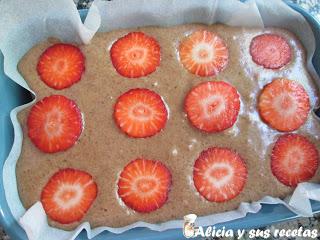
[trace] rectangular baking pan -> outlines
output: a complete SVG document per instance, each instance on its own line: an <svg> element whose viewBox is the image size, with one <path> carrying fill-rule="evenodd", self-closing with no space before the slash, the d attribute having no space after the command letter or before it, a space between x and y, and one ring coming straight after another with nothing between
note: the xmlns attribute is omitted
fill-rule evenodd
<svg viewBox="0 0 320 240"><path fill-rule="evenodd" d="M15 220L12 215L6 201L2 182L3 176L2 170L4 162L10 151L13 141L13 127L10 118L10 111L15 107L31 101L31 96L28 92L5 76L3 69L3 56L0 51L0 165L1 169L0 174L0 224L5 230L8 235L14 240L28 240L24 231ZM299 217L282 205L268 205L264 204L259 212L255 214L249 214L244 218L215 225L217 229L224 226L227 229L248 229L257 228L276 223L291 220ZM122 239L131 240L144 240L185 239L182 234L182 225L181 228L160 232L152 231L145 228L136 228L119 235L108 232L104 232L93 239L96 240L114 239L118 240ZM303 15L309 23L315 35L317 45L313 60L313 65L320 76L320 22L299 6L295 4L287 2L289 6ZM312 201L312 208L314 213L320 213L320 202ZM84 230L77 238L77 240L83 240L88 239ZM80 10L79 12L82 19L86 18L87 10Z"/></svg>

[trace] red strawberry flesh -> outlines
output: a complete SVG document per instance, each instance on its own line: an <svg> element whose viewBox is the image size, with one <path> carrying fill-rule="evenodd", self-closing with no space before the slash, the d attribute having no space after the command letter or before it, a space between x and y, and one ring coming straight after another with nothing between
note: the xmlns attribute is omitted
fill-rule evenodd
<svg viewBox="0 0 320 240"><path fill-rule="evenodd" d="M229 55L226 45L222 39L214 33L204 30L201 30L194 32L182 40L179 46L179 54L180 60L183 65L189 72L203 77L210 76L215 76L225 68L228 62Z"/></svg>
<svg viewBox="0 0 320 240"><path fill-rule="evenodd" d="M28 136L37 148L42 151L48 153L53 153L66 150L73 146L78 139L82 131L82 118L81 113L75 102L61 95L52 95L52 96L43 98L42 100L38 102L32 107L28 116L27 124L28 128Z"/></svg>
<svg viewBox="0 0 320 240"><path fill-rule="evenodd" d="M168 115L166 107L161 97L156 93L150 90L146 89L132 89L121 95L118 99L115 105L114 110L114 116L116 123L122 131L126 133L128 136L138 138L150 137L156 134L164 128L167 120L167 115Z"/></svg>
<svg viewBox="0 0 320 240"><path fill-rule="evenodd" d="M209 201L214 202L223 202L228 201L238 196L244 188L247 178L247 170L245 162L242 159L236 152L227 148L211 147L200 154L199 158L195 161L193 173L193 179L195 187L201 196L202 196Z"/></svg>
<svg viewBox="0 0 320 240"><path fill-rule="evenodd" d="M234 87L227 83L222 81L218 81L214 82L207 82L201 83L193 88L186 97L185 102L185 111L187 114L187 116L192 125L201 130L207 132L219 132L232 127L237 119L240 107L240 99L239 95L237 91Z"/></svg>
<svg viewBox="0 0 320 240"><path fill-rule="evenodd" d="M132 78L137 78L149 75L156 70L156 69L160 64L160 46L156 40L152 37L148 36L141 32L131 32L117 40L112 46L110 50L110 54L112 63L116 70L119 74L125 77Z"/></svg>
<svg viewBox="0 0 320 240"><path fill-rule="evenodd" d="M40 57L37 66L37 70L40 77L42 81L50 87L54 89L59 90L69 87L80 80L83 73L85 69L85 58L80 49L76 46L69 44L59 43L51 46L44 51Z"/></svg>
<svg viewBox="0 0 320 240"><path fill-rule="evenodd" d="M315 174L318 167L319 161L319 154L317 149L314 144L305 137L301 135L297 134L286 134L279 137L274 146L272 151L271 158L271 169L274 176L282 183L287 186L294 187L299 183L307 181L311 179Z"/></svg>
<svg viewBox="0 0 320 240"><path fill-rule="evenodd" d="M86 172L69 168L67 168L58 171L52 176L42 191L41 196L41 201L47 215L53 220L62 224L68 224L79 221L81 220L89 209L96 198L98 191L96 183L93 180L92 176Z"/></svg>
<svg viewBox="0 0 320 240"><path fill-rule="evenodd" d="M274 34L264 34L256 36L252 40L250 46L250 52L252 59L255 63L264 67L268 69L278 69L284 66L290 62L292 57L291 48L286 39L281 36Z"/></svg>
<svg viewBox="0 0 320 240"><path fill-rule="evenodd" d="M292 131L296 130L306 122L310 109L309 97L302 85L297 82L283 78L279 78L274 80L269 84L264 87L260 95L258 105L259 112L262 119L271 127L280 131Z"/></svg>
<svg viewBox="0 0 320 240"><path fill-rule="evenodd" d="M160 208L164 205L168 198L169 191L171 186L171 174L169 170L165 165L158 161L143 159L139 158L127 164L121 173L118 183L118 195L127 206L132 209L138 212L144 213L148 213L156 210Z"/></svg>

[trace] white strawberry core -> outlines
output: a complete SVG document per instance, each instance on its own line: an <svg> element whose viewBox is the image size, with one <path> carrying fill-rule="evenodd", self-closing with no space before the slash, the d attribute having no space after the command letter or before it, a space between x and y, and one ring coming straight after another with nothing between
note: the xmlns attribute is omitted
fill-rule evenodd
<svg viewBox="0 0 320 240"><path fill-rule="evenodd" d="M63 122L64 114L58 108L54 108L54 109L47 113L44 125L44 129L46 133L49 138L58 136L62 134L63 132Z"/></svg>
<svg viewBox="0 0 320 240"><path fill-rule="evenodd" d="M60 208L65 209L69 209L74 207L78 205L83 197L84 188L82 185L78 184L61 184L55 194L53 198L54 200Z"/></svg>
<svg viewBox="0 0 320 240"><path fill-rule="evenodd" d="M192 58L196 63L200 64L204 64L212 62L215 57L215 50L212 44L204 42L203 42L196 44L192 49L191 55L192 53Z"/></svg>
<svg viewBox="0 0 320 240"><path fill-rule="evenodd" d="M59 58L59 60L55 61L52 66L52 67L55 71L56 75L57 74L63 75L64 74L67 69L68 71L69 66L68 65L68 61Z"/></svg>
<svg viewBox="0 0 320 240"><path fill-rule="evenodd" d="M275 104L273 104L278 113L282 115L292 115L296 113L297 109L297 104L295 104L295 98L290 95L291 94L286 93L282 93L274 98L273 103Z"/></svg>
<svg viewBox="0 0 320 240"><path fill-rule="evenodd" d="M135 192L142 196L145 195L143 196L153 195L155 191L158 191L158 184L157 179L152 176L146 176L138 178L137 178L133 185L133 192Z"/></svg>
<svg viewBox="0 0 320 240"><path fill-rule="evenodd" d="M132 107L131 113L134 119L142 121L146 121L150 120L150 118L152 114L152 109L149 107L143 104L141 104L139 103Z"/></svg>
<svg viewBox="0 0 320 240"><path fill-rule="evenodd" d="M268 61L270 56L272 56L272 60L275 62L280 60L281 58L281 53L278 46L273 44L268 44L268 45L258 49L262 52L258 55L261 56L267 56L263 59L260 60L264 61Z"/></svg>
<svg viewBox="0 0 320 240"><path fill-rule="evenodd" d="M204 111L203 110L205 119L206 118L210 118L213 116L217 116L219 115L225 110L226 106L224 97L220 95L214 95L212 96L211 96L202 100L201 104Z"/></svg>
<svg viewBox="0 0 320 240"><path fill-rule="evenodd" d="M137 47L133 47L126 52L126 56L129 61L131 64L142 65L145 63L145 58L147 54L147 52L146 48L142 47L141 47L135 46Z"/></svg>
<svg viewBox="0 0 320 240"><path fill-rule="evenodd" d="M141 178L143 179L139 179L136 184L138 190L144 192L144 193L149 192L154 189L157 184L155 180L156 179L150 178Z"/></svg>
<svg viewBox="0 0 320 240"><path fill-rule="evenodd" d="M204 177L213 185L217 188L220 188L228 184L231 180L234 174L234 168L229 165L230 164L222 163L216 163L206 170Z"/></svg>
<svg viewBox="0 0 320 240"><path fill-rule="evenodd" d="M285 162L284 160L285 167L286 169L290 169L290 172L295 173L299 173L301 168L301 164L302 166L304 162L304 156L299 147L295 147L293 146L286 152L285 157Z"/></svg>

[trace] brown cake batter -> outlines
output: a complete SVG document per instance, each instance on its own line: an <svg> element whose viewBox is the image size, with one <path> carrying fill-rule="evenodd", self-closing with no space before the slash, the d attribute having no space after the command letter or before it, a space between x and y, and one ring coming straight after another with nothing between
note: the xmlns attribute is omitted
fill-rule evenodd
<svg viewBox="0 0 320 240"><path fill-rule="evenodd" d="M49 40L36 45L24 56L19 65L19 70L30 86L35 91L38 100L53 94L61 94L75 100L84 115L85 124L83 132L77 144L67 151L53 154L42 153L35 147L27 136L26 120L30 107L19 114L24 134L22 151L17 167L18 186L21 199L27 209L39 200L42 189L52 175L60 168L70 167L87 171L93 176L98 185L99 191L98 196L83 220L90 222L93 227L100 226L120 227L139 221L157 223L175 219L182 219L185 214L194 213L200 216L236 209L241 202L249 202L256 201L267 195L283 198L294 190L283 185L272 175L270 167L270 152L275 141L281 133L272 129L261 121L256 106L258 96L263 86L276 77L284 77L301 82L309 95L312 109L316 104L318 91L306 68L306 62L304 50L298 40L290 33L281 29L254 29L229 27L217 24L209 26L193 24L166 28L152 27L129 29L97 34L89 45L80 46L86 58L86 69L81 81L66 89L59 91L50 88L41 81L36 70L36 64L41 53L56 40ZM238 152L246 162L248 169L248 180L241 194L234 199L224 203L212 203L201 198L195 189L192 180L193 165L200 152L211 146L231 147ZM120 203L116 192L118 175L126 164L137 157L142 157L161 161L171 170L173 183L168 201L162 208L147 214L136 213ZM241 109L236 123L231 129L218 133L206 134L191 126L183 110L184 98L190 89L202 81L224 80L236 87L241 96ZM151 138L141 139L130 138L118 129L113 119L113 107L119 95L133 88L148 88L160 94L168 106L170 111L168 122L164 130ZM177 48L179 41L188 33L199 28L204 28L221 36L227 44L229 51L229 62L225 70L216 77L198 77L185 70L177 57ZM109 50L113 42L130 31L142 31L156 39L161 47L161 63L157 70L146 77L135 79L124 78L118 74L112 65L109 54ZM252 62L249 52L250 39L263 32L277 33L287 38L293 50L293 59L290 64L279 70L266 70ZM320 125L311 111L307 121L297 132L306 136L320 149ZM66 229L74 228L78 223L67 226L51 222L51 225ZM320 176L318 171L312 182L319 182Z"/></svg>

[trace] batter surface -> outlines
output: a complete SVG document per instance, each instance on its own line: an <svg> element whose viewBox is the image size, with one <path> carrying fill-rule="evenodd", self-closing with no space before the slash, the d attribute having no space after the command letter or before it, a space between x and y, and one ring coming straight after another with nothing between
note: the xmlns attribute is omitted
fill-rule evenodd
<svg viewBox="0 0 320 240"><path fill-rule="evenodd" d="M58 91L50 88L41 81L36 70L38 58L45 49L58 41L53 38L34 46L23 58L19 64L19 71L36 94L38 100L53 94L61 94L75 101L84 115L85 125L81 136L76 145L66 151L53 154L45 154L38 150L28 138L26 121L30 107L19 114L24 134L22 150L16 169L20 197L25 207L29 208L40 199L41 192L48 180L58 169L69 167L87 171L91 174L98 185L99 191L97 198L82 221L89 221L93 227L101 226L120 227L139 221L157 223L175 219L181 219L185 214L194 213L200 216L236 209L241 202L257 201L266 195L283 198L295 190L282 184L271 174L270 163L270 152L276 139L281 133L272 129L261 120L256 106L260 90L274 78L283 77L300 82L308 92L312 109L316 105L318 92L316 86L307 71L304 49L294 35L282 29L261 29L235 28L217 24L209 26L197 24L190 24L167 28L153 27L120 30L107 33L97 33L89 45L79 46L86 58L85 65L86 69L81 81L66 89ZM214 203L204 200L196 191L192 181L193 164L200 152L211 146L230 147L238 152L246 162L248 170L248 179L243 191L236 198L224 203ZM117 182L119 173L128 162L139 157L162 161L172 172L172 186L167 203L162 208L147 214L136 213L120 203L117 193ZM241 107L237 122L233 127L220 133L207 134L191 126L183 110L184 98L190 89L201 82L222 80L230 83L236 87L241 97ZM151 138L141 139L130 138L120 131L113 119L113 107L119 95L133 88L148 88L160 94L168 106L170 114L165 129ZM223 38L229 48L229 62L225 70L216 77L199 77L188 72L177 59L177 47L179 42L185 35L197 29L206 29L216 33ZM155 38L161 46L161 62L156 71L146 77L135 79L125 78L118 74L111 63L109 50L113 42L131 31L141 31ZM249 52L251 38L264 32L277 33L287 38L294 54L291 63L279 70L266 70L252 62ZM307 121L297 132L306 136L320 149L320 125L311 111ZM66 229L75 228L79 223L64 225L51 222L51 225ZM319 169L312 181L320 182Z"/></svg>

